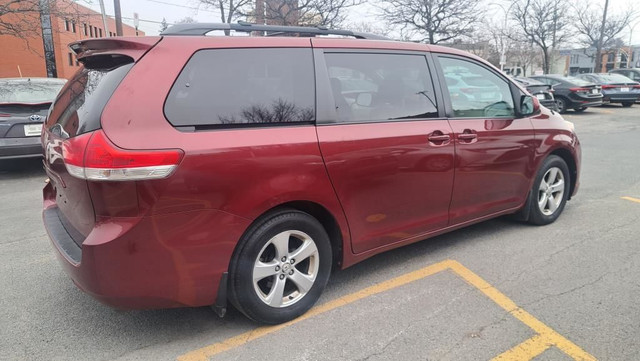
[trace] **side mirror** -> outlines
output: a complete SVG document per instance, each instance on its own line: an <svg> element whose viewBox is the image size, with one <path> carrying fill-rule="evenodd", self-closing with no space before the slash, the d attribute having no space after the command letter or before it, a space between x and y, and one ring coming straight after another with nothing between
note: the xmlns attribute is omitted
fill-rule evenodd
<svg viewBox="0 0 640 361"><path fill-rule="evenodd" d="M370 93L359 93L356 98L356 104L360 106L366 107L370 107L372 102L372 94Z"/></svg>
<svg viewBox="0 0 640 361"><path fill-rule="evenodd" d="M530 116L536 114L540 111L540 105L539 100L535 97L528 95L522 95L520 103L520 114L523 116Z"/></svg>

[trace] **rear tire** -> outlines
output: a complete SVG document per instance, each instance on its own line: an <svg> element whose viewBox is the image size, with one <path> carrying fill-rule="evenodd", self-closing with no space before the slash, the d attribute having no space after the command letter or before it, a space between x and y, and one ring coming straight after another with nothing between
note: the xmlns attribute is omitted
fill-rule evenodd
<svg viewBox="0 0 640 361"><path fill-rule="evenodd" d="M530 210L529 223L537 225L544 225L552 223L559 217L564 208L570 192L570 175L568 167L565 161L561 158L555 155L551 155L545 159L537 174L533 184L533 187L529 195Z"/></svg>
<svg viewBox="0 0 640 361"><path fill-rule="evenodd" d="M313 217L306 213L292 209L282 209L261 217L250 228L241 240L230 264L229 273L229 298L232 304L249 318L255 321L268 324L279 324L296 318L308 311L318 300L326 285L330 276L332 261L332 252L329 238L323 226Z"/></svg>
<svg viewBox="0 0 640 361"><path fill-rule="evenodd" d="M564 114L567 110L567 100L561 97L556 97L555 100L557 107L559 113Z"/></svg>
<svg viewBox="0 0 640 361"><path fill-rule="evenodd" d="M629 107L633 106L634 103L632 102L623 102L622 105L622 107Z"/></svg>

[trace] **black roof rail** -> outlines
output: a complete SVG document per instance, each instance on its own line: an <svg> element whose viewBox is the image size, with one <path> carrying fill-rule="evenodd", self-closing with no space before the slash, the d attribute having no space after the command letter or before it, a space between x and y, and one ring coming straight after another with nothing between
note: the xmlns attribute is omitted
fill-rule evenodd
<svg viewBox="0 0 640 361"><path fill-rule="evenodd" d="M292 26L284 26L256 24L240 21L236 23L193 23L177 24L169 27L159 35L179 35L184 36L205 35L211 31L220 30L231 30L239 32L266 32L268 36L276 36L284 34L299 34L305 36L328 35L337 35L353 37L360 39L383 40L391 40L383 36L373 34L356 32L345 30L333 30L322 26L314 27Z"/></svg>

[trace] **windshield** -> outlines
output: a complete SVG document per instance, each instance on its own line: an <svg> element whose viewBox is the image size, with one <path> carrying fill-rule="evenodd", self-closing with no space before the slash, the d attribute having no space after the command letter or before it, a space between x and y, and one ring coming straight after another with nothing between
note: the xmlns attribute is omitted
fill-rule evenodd
<svg viewBox="0 0 640 361"><path fill-rule="evenodd" d="M24 81L10 81L0 82L0 103L43 103L52 102L56 97L58 93L63 86L65 82L46 82Z"/></svg>

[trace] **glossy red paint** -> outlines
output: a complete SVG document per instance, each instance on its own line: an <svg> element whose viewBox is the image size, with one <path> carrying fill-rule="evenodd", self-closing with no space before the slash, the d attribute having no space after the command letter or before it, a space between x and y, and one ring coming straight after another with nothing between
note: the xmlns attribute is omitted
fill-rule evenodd
<svg viewBox="0 0 640 361"><path fill-rule="evenodd" d="M420 121L326 126L318 127L318 137L328 172L349 222L351 234L351 247L354 253L359 253L381 246L398 242L448 225L448 210L453 182L453 144L451 140L429 141L429 136L433 134L452 136L447 120Z"/></svg>
<svg viewBox="0 0 640 361"><path fill-rule="evenodd" d="M528 118L520 119L451 119L450 123L453 129L456 147L456 171L453 195L450 209L451 225L464 222L495 213L502 210L520 207L525 202L531 179L535 174L536 169L531 166L534 155L534 147L533 126Z"/></svg>
<svg viewBox="0 0 640 361"><path fill-rule="evenodd" d="M185 156L169 178L150 181L107 182L85 181L70 176L60 158L60 141L47 130L42 141L49 149L46 169L51 181L44 189L44 210L57 207L84 238L80 263L69 260L59 248L58 256L77 286L106 303L123 308L147 308L213 305L221 277L226 271L238 241L257 217L281 205L315 205L330 214L338 229L333 246L341 249L340 265L344 268L378 253L516 210L523 205L541 161L554 151L573 163L576 178L579 173L580 147L571 125L559 116L546 110L531 119L449 119L344 125L309 125L185 132L176 129L166 120L162 107L175 80L191 56L200 49L265 47L311 47L309 38L273 37L165 37L129 47L116 43L105 44L93 54L125 54L137 60L106 105L101 116L102 131L115 146L126 150L181 149ZM479 59L457 50L411 43L338 39L312 39L315 48L345 48L448 52ZM450 135L450 140L429 140L429 135ZM466 129L477 137L463 140Z"/></svg>

